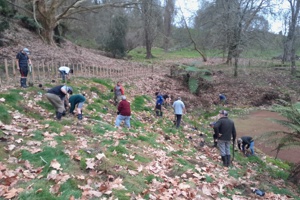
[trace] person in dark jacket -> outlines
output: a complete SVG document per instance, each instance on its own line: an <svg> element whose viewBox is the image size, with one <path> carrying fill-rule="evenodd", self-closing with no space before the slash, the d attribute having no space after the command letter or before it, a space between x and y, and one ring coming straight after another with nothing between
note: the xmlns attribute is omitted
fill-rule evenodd
<svg viewBox="0 0 300 200"><path fill-rule="evenodd" d="M224 166L227 167L229 166L231 161L230 150L231 138L232 140L232 137L234 142L236 138L236 131L235 126L233 121L228 118L228 112L224 110L221 110L219 113L220 117L218 121L214 124L214 131L217 136L218 140L218 147L220 151L221 156L223 163Z"/></svg>
<svg viewBox="0 0 300 200"><path fill-rule="evenodd" d="M76 95L72 95L69 99L70 107L70 111L68 111L72 114L74 114L74 110L76 105L77 105L77 118L80 120L82 120L83 116L82 115L82 110L84 103L86 99L84 96L85 95L77 94Z"/></svg>
<svg viewBox="0 0 300 200"><path fill-rule="evenodd" d="M162 96L164 100L163 104L166 108L171 105L171 96L170 98L169 94L166 94L162 95Z"/></svg>
<svg viewBox="0 0 300 200"><path fill-rule="evenodd" d="M57 120L61 120L61 118L65 112L65 101L67 101L67 94L72 94L73 92L73 88L65 85L59 85L47 91L47 92L45 95L46 97L55 108L56 112L56 116Z"/></svg>
<svg viewBox="0 0 300 200"><path fill-rule="evenodd" d="M20 82L22 88L27 88L27 76L29 71L29 67L32 64L30 58L27 56L31 53L30 52L27 48L24 48L23 50L19 52L16 56L16 64L19 69L21 75Z"/></svg>
<svg viewBox="0 0 300 200"><path fill-rule="evenodd" d="M155 93L156 97L156 103L155 108L156 116L158 116L162 117L163 113L162 112L162 105L164 101L163 97L160 92L157 92Z"/></svg>
<svg viewBox="0 0 300 200"><path fill-rule="evenodd" d="M242 137L237 140L238 142L238 148L245 154L246 154L245 149L246 146L246 149L249 149L250 147L251 155L255 155L254 150L254 141L252 137L248 136L244 136Z"/></svg>
<svg viewBox="0 0 300 200"><path fill-rule="evenodd" d="M126 100L126 96L123 95L121 98L122 99L118 106L118 115L116 119L115 125L116 127L120 127L120 124L123 120L128 128L130 128L130 120L131 112L130 103Z"/></svg>

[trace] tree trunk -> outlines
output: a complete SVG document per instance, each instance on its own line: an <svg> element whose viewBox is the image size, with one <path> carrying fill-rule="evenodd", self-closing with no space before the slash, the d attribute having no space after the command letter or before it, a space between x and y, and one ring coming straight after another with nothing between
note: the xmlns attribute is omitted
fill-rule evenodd
<svg viewBox="0 0 300 200"><path fill-rule="evenodd" d="M173 0L165 0L166 3L165 4L164 21L164 40L163 47L165 52L167 52L169 48L170 43L171 29L173 18L174 9L175 5L175 1Z"/></svg>

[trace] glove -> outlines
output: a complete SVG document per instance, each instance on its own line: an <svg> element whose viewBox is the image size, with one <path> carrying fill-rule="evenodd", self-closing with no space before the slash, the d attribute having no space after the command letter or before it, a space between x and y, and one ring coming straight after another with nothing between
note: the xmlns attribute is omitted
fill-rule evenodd
<svg viewBox="0 0 300 200"><path fill-rule="evenodd" d="M121 114L119 113L121 112L117 111L117 115Z"/></svg>
<svg viewBox="0 0 300 200"><path fill-rule="evenodd" d="M113 89L111 89L111 92L113 92Z"/></svg>

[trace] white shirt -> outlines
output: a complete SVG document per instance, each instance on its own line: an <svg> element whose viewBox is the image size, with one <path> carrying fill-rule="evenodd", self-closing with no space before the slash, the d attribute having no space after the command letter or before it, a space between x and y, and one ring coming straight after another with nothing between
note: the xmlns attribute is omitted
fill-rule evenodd
<svg viewBox="0 0 300 200"><path fill-rule="evenodd" d="M183 113L183 109L185 109L185 105L184 104L181 100L178 100L174 102L172 106L174 109L175 114L180 115L184 114Z"/></svg>
<svg viewBox="0 0 300 200"><path fill-rule="evenodd" d="M60 68L59 66L59 71L63 71L68 74L70 70L70 68L65 66L61 66Z"/></svg>

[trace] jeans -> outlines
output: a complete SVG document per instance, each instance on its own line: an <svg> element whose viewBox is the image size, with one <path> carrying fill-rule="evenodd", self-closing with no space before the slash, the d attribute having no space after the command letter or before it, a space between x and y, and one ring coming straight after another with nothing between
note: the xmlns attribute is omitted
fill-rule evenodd
<svg viewBox="0 0 300 200"><path fill-rule="evenodd" d="M60 71L61 75L63 81L65 81L65 78L67 74L65 71Z"/></svg>
<svg viewBox="0 0 300 200"><path fill-rule="evenodd" d="M250 150L252 155L254 155L254 141L252 141L249 146ZM243 145L242 148L243 152L245 152L245 145Z"/></svg>
<svg viewBox="0 0 300 200"><path fill-rule="evenodd" d="M121 122L124 120L125 124L129 129L130 127L130 116L126 116L118 115L116 119L115 126L118 127L119 127Z"/></svg>
<svg viewBox="0 0 300 200"><path fill-rule="evenodd" d="M230 154L230 145L231 141L219 140L218 141L218 147L220 151L221 156L231 155Z"/></svg>
<svg viewBox="0 0 300 200"><path fill-rule="evenodd" d="M180 127L180 123L181 121L182 115L175 114L177 115L175 115L176 119L176 128L179 128Z"/></svg>

